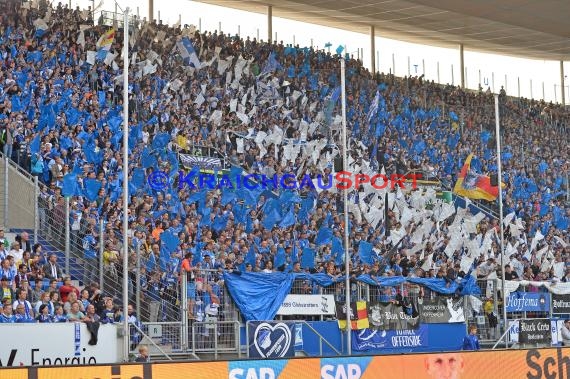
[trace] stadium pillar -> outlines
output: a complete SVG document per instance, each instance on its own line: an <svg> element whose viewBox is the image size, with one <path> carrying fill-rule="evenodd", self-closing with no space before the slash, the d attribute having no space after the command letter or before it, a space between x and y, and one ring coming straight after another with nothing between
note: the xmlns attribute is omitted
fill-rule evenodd
<svg viewBox="0 0 570 379"><path fill-rule="evenodd" d="M351 327L350 306L351 302L350 283L350 263L351 259L349 249L349 237L348 196L348 190L343 191L344 219L344 240L345 262L345 305L347 324L346 328L347 334L347 351L348 355L351 355ZM345 60L341 57L340 61L341 71L341 96L342 118L342 135L343 157L343 166L344 168L348 167L348 149L347 132L346 109L346 95Z"/></svg>
<svg viewBox="0 0 570 379"><path fill-rule="evenodd" d="M497 166L498 186L499 214L500 238L501 275L502 287L501 295L503 304L506 304L505 288L505 259L504 240L503 209L502 184L502 170L500 125L499 102L498 94L494 95L495 110L496 144ZM507 321L507 316L506 307L503 305L503 325L505 332L508 326ZM508 340L505 339L506 348L508 348Z"/></svg>
<svg viewBox="0 0 570 379"><path fill-rule="evenodd" d="M154 18L154 0L148 0L149 15L148 18L149 23L153 23L152 22Z"/></svg>
<svg viewBox="0 0 570 379"><path fill-rule="evenodd" d="M272 29L272 6L270 5L268 6L267 7L267 18L268 38L268 43L271 44L272 42L272 38L273 34Z"/></svg>
<svg viewBox="0 0 570 379"><path fill-rule="evenodd" d="M370 49L371 69L371 73L374 74L376 73L376 69L375 52L376 52L375 45L375 28L374 26L370 26Z"/></svg>
<svg viewBox="0 0 570 379"><path fill-rule="evenodd" d="M464 55L464 45L462 44L459 45L460 63L461 85L461 88L465 88L465 74Z"/></svg>
<svg viewBox="0 0 570 379"><path fill-rule="evenodd" d="M129 217L128 213L129 209L128 183L129 167L129 158L128 154L129 148L128 138L129 132L128 124L129 104L128 98L129 78L129 32L129 28L128 19L130 10L127 7L124 12L123 47L123 147L123 191L122 195L123 199L122 229L123 245L122 257L123 269L123 292L122 296L123 316L122 324L123 330L123 358L125 362L129 361L130 340L129 335L129 325L128 318L126 313L129 301L128 290L129 292L129 278L128 274L129 254L129 240L128 236L129 224Z"/></svg>
<svg viewBox="0 0 570 379"><path fill-rule="evenodd" d="M564 62L562 59L560 62L560 71L561 91L561 104L564 105L565 105L565 85L564 66Z"/></svg>

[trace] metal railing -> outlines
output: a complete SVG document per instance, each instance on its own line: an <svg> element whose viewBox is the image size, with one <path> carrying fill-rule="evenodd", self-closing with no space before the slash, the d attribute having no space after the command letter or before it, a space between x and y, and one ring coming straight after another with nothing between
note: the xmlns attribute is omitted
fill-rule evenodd
<svg viewBox="0 0 570 379"><path fill-rule="evenodd" d="M34 178L20 166L10 159L7 159L5 155L0 153L0 174L2 177L1 192L3 196L3 206L1 210L1 215L5 228L10 229L35 229L36 211L35 203L36 187L34 183Z"/></svg>

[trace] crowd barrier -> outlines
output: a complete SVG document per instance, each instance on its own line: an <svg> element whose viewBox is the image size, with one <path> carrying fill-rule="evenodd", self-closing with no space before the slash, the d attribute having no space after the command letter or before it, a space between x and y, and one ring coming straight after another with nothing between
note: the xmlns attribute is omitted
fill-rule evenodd
<svg viewBox="0 0 570 379"><path fill-rule="evenodd" d="M4 369L0 370L0 377L8 379L77 379L111 378L120 379L144 379L178 377L184 372L184 377L196 379L240 379L244 378L269 379L301 379L305 378L338 379L367 379L378 378L380 374L385 379L424 379L450 377L461 379L511 379L568 378L570 374L570 348L546 349L504 350L477 352L464 352L385 356L368 356L333 358L300 358L277 360L264 360L170 363L125 364L109 366Z"/></svg>

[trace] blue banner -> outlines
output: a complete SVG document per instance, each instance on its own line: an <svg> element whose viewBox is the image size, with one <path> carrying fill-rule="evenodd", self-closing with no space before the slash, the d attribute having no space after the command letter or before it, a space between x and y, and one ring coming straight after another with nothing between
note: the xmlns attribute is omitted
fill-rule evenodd
<svg viewBox="0 0 570 379"><path fill-rule="evenodd" d="M533 311L548 312L550 305L550 293L544 292L535 293L521 292L516 291L509 294L506 303L506 312L518 312Z"/></svg>
<svg viewBox="0 0 570 379"><path fill-rule="evenodd" d="M344 276L337 278L333 278L324 273L309 274L305 273L291 273L277 272L273 274L240 272L230 273L225 272L224 277L225 282L232 297L246 321L253 320L273 320L288 293L289 294L294 280L309 280L320 286L326 287L345 280ZM471 275L463 279L459 283L453 282L449 285L443 278L408 278L400 276L371 278L368 274L357 276L356 280L375 286L397 286L405 282L421 285L441 294L454 294L458 292L462 295L480 294L480 289L477 285L475 278Z"/></svg>
<svg viewBox="0 0 570 379"><path fill-rule="evenodd" d="M278 358L293 357L297 336L295 324L288 324L281 322L250 322L248 332L249 358Z"/></svg>
<svg viewBox="0 0 570 379"><path fill-rule="evenodd" d="M428 347L428 334L429 326L423 323L418 329L412 330L387 330L389 331L366 329L352 332L352 349L356 351L364 351L380 349L398 349L407 348Z"/></svg>

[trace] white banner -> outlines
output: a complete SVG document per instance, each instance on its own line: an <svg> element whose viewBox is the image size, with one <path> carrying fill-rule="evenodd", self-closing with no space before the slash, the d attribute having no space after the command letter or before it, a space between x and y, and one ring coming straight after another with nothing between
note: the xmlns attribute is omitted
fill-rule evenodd
<svg viewBox="0 0 570 379"><path fill-rule="evenodd" d="M13 366L81 365L88 365L104 363L117 363L122 361L120 345L120 340L117 336L117 325L100 325L98 332L98 340L96 345L88 345L92 334L88 331L85 323L58 323L50 324L44 323L42 324L0 324L0 336L2 336L2 347L0 351L0 367Z"/></svg>
<svg viewBox="0 0 570 379"><path fill-rule="evenodd" d="M334 295L298 295L288 294L276 315L335 315L335 306Z"/></svg>

